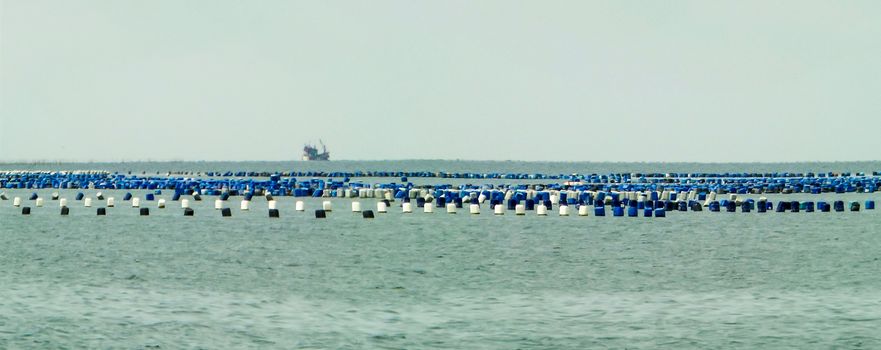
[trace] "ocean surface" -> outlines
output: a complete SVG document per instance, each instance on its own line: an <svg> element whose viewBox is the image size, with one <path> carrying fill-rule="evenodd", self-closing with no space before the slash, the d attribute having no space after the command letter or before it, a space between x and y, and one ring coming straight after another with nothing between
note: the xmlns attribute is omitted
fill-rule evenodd
<svg viewBox="0 0 881 350"><path fill-rule="evenodd" d="M43 198L56 191L69 200L70 216L60 216L58 202L49 200L39 209L29 200L33 215L23 217L10 201L0 201L0 349L596 349L880 349L881 337L881 212L807 213L670 213L664 218L492 215L485 206L481 215L426 213L401 214L397 206L369 221L349 211L350 199L333 199L334 209L323 221L313 217L320 200L306 199L307 212L294 212L294 197L277 197L280 219L267 218L267 202L256 198L250 211L239 211L239 197L231 198L232 217L222 218L211 196L194 203L195 217L183 217L179 202L170 202L165 210L143 200L151 215L143 217L121 197L126 191L102 191L118 201L105 217L95 216L95 211L72 199L79 190L36 190ZM288 162L213 163L209 162L37 164L0 164L0 170L14 169L144 171L410 170L548 173L783 171L880 171L880 162L752 164L556 163L418 161L336 162L320 163ZM771 200L881 200L881 193L776 196ZM34 190L6 190L8 195L26 197ZM446 179L409 179L414 182L437 183ZM362 199L365 209L373 209L375 200ZM81 190L93 198L96 190Z"/></svg>

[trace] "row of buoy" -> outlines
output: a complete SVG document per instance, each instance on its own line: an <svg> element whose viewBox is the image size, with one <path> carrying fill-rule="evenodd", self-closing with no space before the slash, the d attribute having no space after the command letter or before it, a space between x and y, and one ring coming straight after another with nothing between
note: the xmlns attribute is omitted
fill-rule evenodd
<svg viewBox="0 0 881 350"><path fill-rule="evenodd" d="M407 177L401 177L401 183L394 182L369 184L350 181L349 176L342 179L327 178L299 181L295 178L284 178L279 175L271 175L268 179L252 178L230 179L166 177L142 177L113 174L103 175L59 173L19 173L0 175L0 188L26 189L34 188L83 189L126 189L173 190L178 193L197 192L210 195L256 193L263 191L279 196L317 197L330 196L344 196L339 192L380 189L407 190L414 188L476 190L489 188L518 190L523 189L534 189L612 191L640 191L668 189L678 192L687 191L748 194L781 193L825 193L876 192L881 186L881 176L844 173L836 176L808 173L801 177L681 177L673 176L660 178L648 177L631 177L625 174L578 176L560 182L539 184L462 185L455 187L449 184L414 186ZM787 173L779 174L775 173L766 175L794 175Z"/></svg>
<svg viewBox="0 0 881 350"><path fill-rule="evenodd" d="M637 217L641 211L643 217L665 217L668 211L693 212L701 212L705 206L711 212L735 212L739 209L745 213L753 212L765 213L776 208L775 212L831 212L845 212L845 202L840 200L831 202L819 201L820 202L778 201L776 207L768 199L761 198L757 201L751 199L746 201L712 201L705 205L695 201L687 202L683 201L671 202L660 201L652 202L641 202L608 206L601 200L593 204L593 216L606 216L606 208L610 209L613 216ZM508 210L513 209L515 215L522 216L534 211L536 216L548 216L551 207L541 203L536 205L516 204L511 208L498 204L490 205L494 215L505 215ZM374 218L374 210L363 210L360 201L351 201L351 212L364 213L364 218ZM325 218L332 210L332 201L323 201L320 209L316 209L316 218ZM376 213L388 213L391 203L387 200L376 202ZM455 214L464 206L460 203L446 203L444 209L449 214ZM276 218L281 217L275 201L269 201L269 217ZM577 216L589 216L591 211L588 205L576 205ZM413 202L403 202L401 206L401 214L414 213ZM194 211L185 198L181 204L185 216L194 216ZM214 205L224 218L232 216L232 210L228 207ZM468 207L469 214L481 214L481 205L473 202ZM858 202L852 201L847 205L848 211L859 212L862 205ZM434 213L434 203L428 202L420 206L424 213ZM569 216L569 205L558 205L558 216ZM132 207L140 209L140 216L149 216L149 208L139 207L135 198ZM61 215L68 215L70 210L63 198L59 202L61 209ZM875 202L868 199L865 203L865 210L875 210ZM305 203L297 200L295 210L299 212L305 211ZM31 208L25 205L22 209L22 215L31 215ZM107 214L105 207L97 208L97 215L102 216ZM13 205L17 207L21 205L21 198L15 197ZM250 209L243 200L242 211ZM165 208L164 203L159 203L159 209Z"/></svg>
<svg viewBox="0 0 881 350"><path fill-rule="evenodd" d="M155 171L155 175L173 176L242 177L278 179L284 177L296 177L381 178L386 177L405 178L444 178L467 179L508 179L523 180L552 179L589 181L596 179L626 180L633 178L660 179L701 178L823 178L861 176L881 176L880 171L864 172L708 172L637 172L600 174L594 173L586 174L572 173L568 174L493 172L454 172L432 171L274 171L243 171ZM31 175L58 176L110 176L119 177L121 173L102 170L51 171L46 170L9 170L0 172L0 176ZM121 175L141 174L147 177L147 171L128 171Z"/></svg>

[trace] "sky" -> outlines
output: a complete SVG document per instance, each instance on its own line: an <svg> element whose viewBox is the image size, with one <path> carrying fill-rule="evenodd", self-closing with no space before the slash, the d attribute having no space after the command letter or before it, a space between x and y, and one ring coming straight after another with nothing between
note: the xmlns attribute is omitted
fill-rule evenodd
<svg viewBox="0 0 881 350"><path fill-rule="evenodd" d="M749 162L878 160L881 138L881 1L462 1L342 1L0 0L0 161L269 160L300 159L304 142L325 141L333 159L365 160L412 159Z"/></svg>

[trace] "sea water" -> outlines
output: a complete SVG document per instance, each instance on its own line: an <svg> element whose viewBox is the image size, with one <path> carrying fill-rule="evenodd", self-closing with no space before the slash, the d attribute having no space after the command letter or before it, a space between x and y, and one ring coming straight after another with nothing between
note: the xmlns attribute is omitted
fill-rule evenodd
<svg viewBox="0 0 881 350"><path fill-rule="evenodd" d="M36 190L43 198L56 191L69 200L70 216L61 216L57 201L46 200L43 208L32 207L32 215L23 217L10 201L0 202L0 348L73 348L174 349L178 348L389 349L775 348L881 348L881 215L874 211L831 213L750 213L670 212L666 218L523 216L493 216L486 205L481 215L433 213L402 214L398 202L370 221L350 211L351 199L333 199L334 209L325 220L313 218L321 199L306 199L307 212L295 212L293 197L276 197L282 217L270 220L265 199L255 197L250 211L239 211L238 196L228 202L233 217L222 218L209 195L200 202L190 201L196 216L184 218L178 202L169 201L165 210L142 198L147 191L101 190L118 201L104 218L94 215L102 200L87 208L73 198L78 191L93 197L98 190ZM406 161L402 162L254 163L165 163L2 165L1 169L106 169L112 171L261 171L300 170L408 170L569 173L574 172L687 171L870 171L881 168L879 163L704 165ZM775 200L879 200L876 194L770 196ZM141 197L151 215L144 217L121 198L126 191ZM33 190L6 190L10 196L27 197ZM360 199L365 209L375 209L375 199ZM409 179L414 182L443 183L445 179Z"/></svg>

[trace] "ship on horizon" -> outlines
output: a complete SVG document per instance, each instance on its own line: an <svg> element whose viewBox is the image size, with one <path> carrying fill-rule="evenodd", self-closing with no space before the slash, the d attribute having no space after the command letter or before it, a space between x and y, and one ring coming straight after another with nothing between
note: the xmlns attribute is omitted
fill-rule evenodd
<svg viewBox="0 0 881 350"><path fill-rule="evenodd" d="M303 154L302 159L305 161L328 161L330 155L325 146L322 140L318 140L322 148L322 152L319 154L318 149L314 144L305 144L303 150Z"/></svg>

